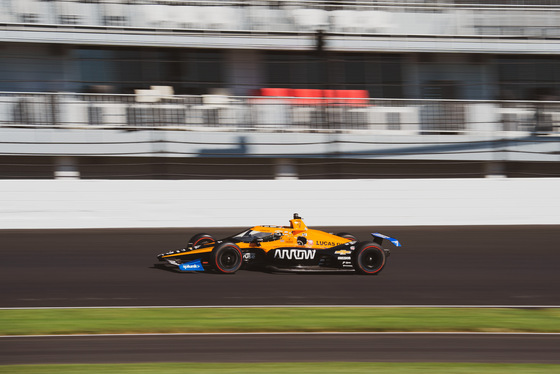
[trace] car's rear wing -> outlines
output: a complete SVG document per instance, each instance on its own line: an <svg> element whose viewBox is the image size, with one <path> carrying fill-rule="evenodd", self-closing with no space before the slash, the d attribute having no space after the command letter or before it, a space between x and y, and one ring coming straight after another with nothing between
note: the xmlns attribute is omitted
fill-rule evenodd
<svg viewBox="0 0 560 374"><path fill-rule="evenodd" d="M371 234L374 238L374 242L381 245L382 244L384 239L388 240L389 241L394 245L397 247L401 247L401 243L396 239L385 235L380 233L371 233Z"/></svg>

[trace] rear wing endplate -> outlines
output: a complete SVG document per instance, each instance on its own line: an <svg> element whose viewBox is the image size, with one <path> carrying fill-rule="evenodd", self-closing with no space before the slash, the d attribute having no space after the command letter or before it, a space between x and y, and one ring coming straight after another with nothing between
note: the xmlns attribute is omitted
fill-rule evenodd
<svg viewBox="0 0 560 374"><path fill-rule="evenodd" d="M380 233L371 233L371 234L374 238L374 242L375 242L381 245L384 239L388 240L389 241L394 245L397 247L401 247L401 246L400 242L396 239L385 235Z"/></svg>

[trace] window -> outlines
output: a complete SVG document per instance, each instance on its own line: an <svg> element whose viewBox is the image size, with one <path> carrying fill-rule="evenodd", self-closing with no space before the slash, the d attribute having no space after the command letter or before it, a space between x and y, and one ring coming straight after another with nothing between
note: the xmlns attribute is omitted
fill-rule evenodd
<svg viewBox="0 0 560 374"><path fill-rule="evenodd" d="M402 73L403 67L402 56L389 54L330 54L324 58L320 58L314 53L267 52L265 58L266 85L270 87L300 88L365 89L369 91L370 97L396 98L403 98L403 86Z"/></svg>
<svg viewBox="0 0 560 374"><path fill-rule="evenodd" d="M501 99L533 100L537 99L557 100L560 89L560 58L556 57L527 58L511 56L512 57L500 57L495 60L498 74L498 81Z"/></svg>
<svg viewBox="0 0 560 374"><path fill-rule="evenodd" d="M209 88L224 87L224 60L222 51L190 50L147 48L117 48L107 49L86 48L75 51L80 73L80 80L85 90L98 86L103 86L111 92L122 93L132 93L134 89L147 88L153 85L164 85L173 86L176 93L205 93Z"/></svg>

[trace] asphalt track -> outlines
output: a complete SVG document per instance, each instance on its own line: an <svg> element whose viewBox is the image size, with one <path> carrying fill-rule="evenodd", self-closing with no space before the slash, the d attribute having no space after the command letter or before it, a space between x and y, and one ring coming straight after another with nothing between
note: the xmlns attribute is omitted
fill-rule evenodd
<svg viewBox="0 0 560 374"><path fill-rule="evenodd" d="M557 268L560 261L560 226L497 227L400 228L327 228L332 232L347 231L367 240L371 231L383 232L399 239L404 247L393 249L386 268L379 276L362 276L350 273L304 274L241 271L233 275L205 273L183 273L154 267L156 253L180 247L196 232L209 232L218 237L241 231L235 229L0 231L0 307L146 306L257 305L508 305L527 306L560 305L560 273ZM177 362L381 361L390 362L525 362L560 363L560 337L556 335L523 335L387 334L361 335L357 334L295 335L278 335L37 337L0 337L0 364L32 363Z"/></svg>
<svg viewBox="0 0 560 374"><path fill-rule="evenodd" d="M266 305L560 305L560 270L560 226L549 226L407 228L397 227L375 229L399 239L404 247L393 248L385 269L377 276L363 276L352 273L304 274L240 271L233 275L206 273L185 273L157 268L155 255L167 250L183 247L190 236L197 232L209 232L219 237L240 231L236 229L148 230L108 230L0 231L0 295L0 307L137 306ZM340 227L327 229L334 232L347 231L366 241L373 229Z"/></svg>
<svg viewBox="0 0 560 374"><path fill-rule="evenodd" d="M560 364L560 338L556 335L480 335L432 334L310 334L251 335L227 335L159 336L35 337L0 338L0 364L64 363L201 362L404 362L469 362L492 363L551 363Z"/></svg>

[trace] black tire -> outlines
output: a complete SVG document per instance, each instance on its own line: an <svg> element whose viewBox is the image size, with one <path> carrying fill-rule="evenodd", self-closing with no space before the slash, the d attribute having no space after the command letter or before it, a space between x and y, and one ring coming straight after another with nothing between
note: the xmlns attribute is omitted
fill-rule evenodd
<svg viewBox="0 0 560 374"><path fill-rule="evenodd" d="M339 232L341 233L337 233L336 236L342 237L346 239L349 239L355 241L358 239L353 235L349 233L345 232Z"/></svg>
<svg viewBox="0 0 560 374"><path fill-rule="evenodd" d="M354 251L352 257L352 264L357 273L372 275L377 274L384 268L386 261L386 256L384 251L380 245L372 242L360 242Z"/></svg>
<svg viewBox="0 0 560 374"><path fill-rule="evenodd" d="M191 247L199 246L201 245L210 243L215 241L215 239L209 234L204 233L200 233L195 235L188 241L187 247Z"/></svg>
<svg viewBox="0 0 560 374"><path fill-rule="evenodd" d="M228 242L224 242L219 244L215 246L211 254L210 259L211 264L213 268L217 271L221 273L228 274L232 274L236 272L241 266L243 262L243 255L240 249L236 244Z"/></svg>

